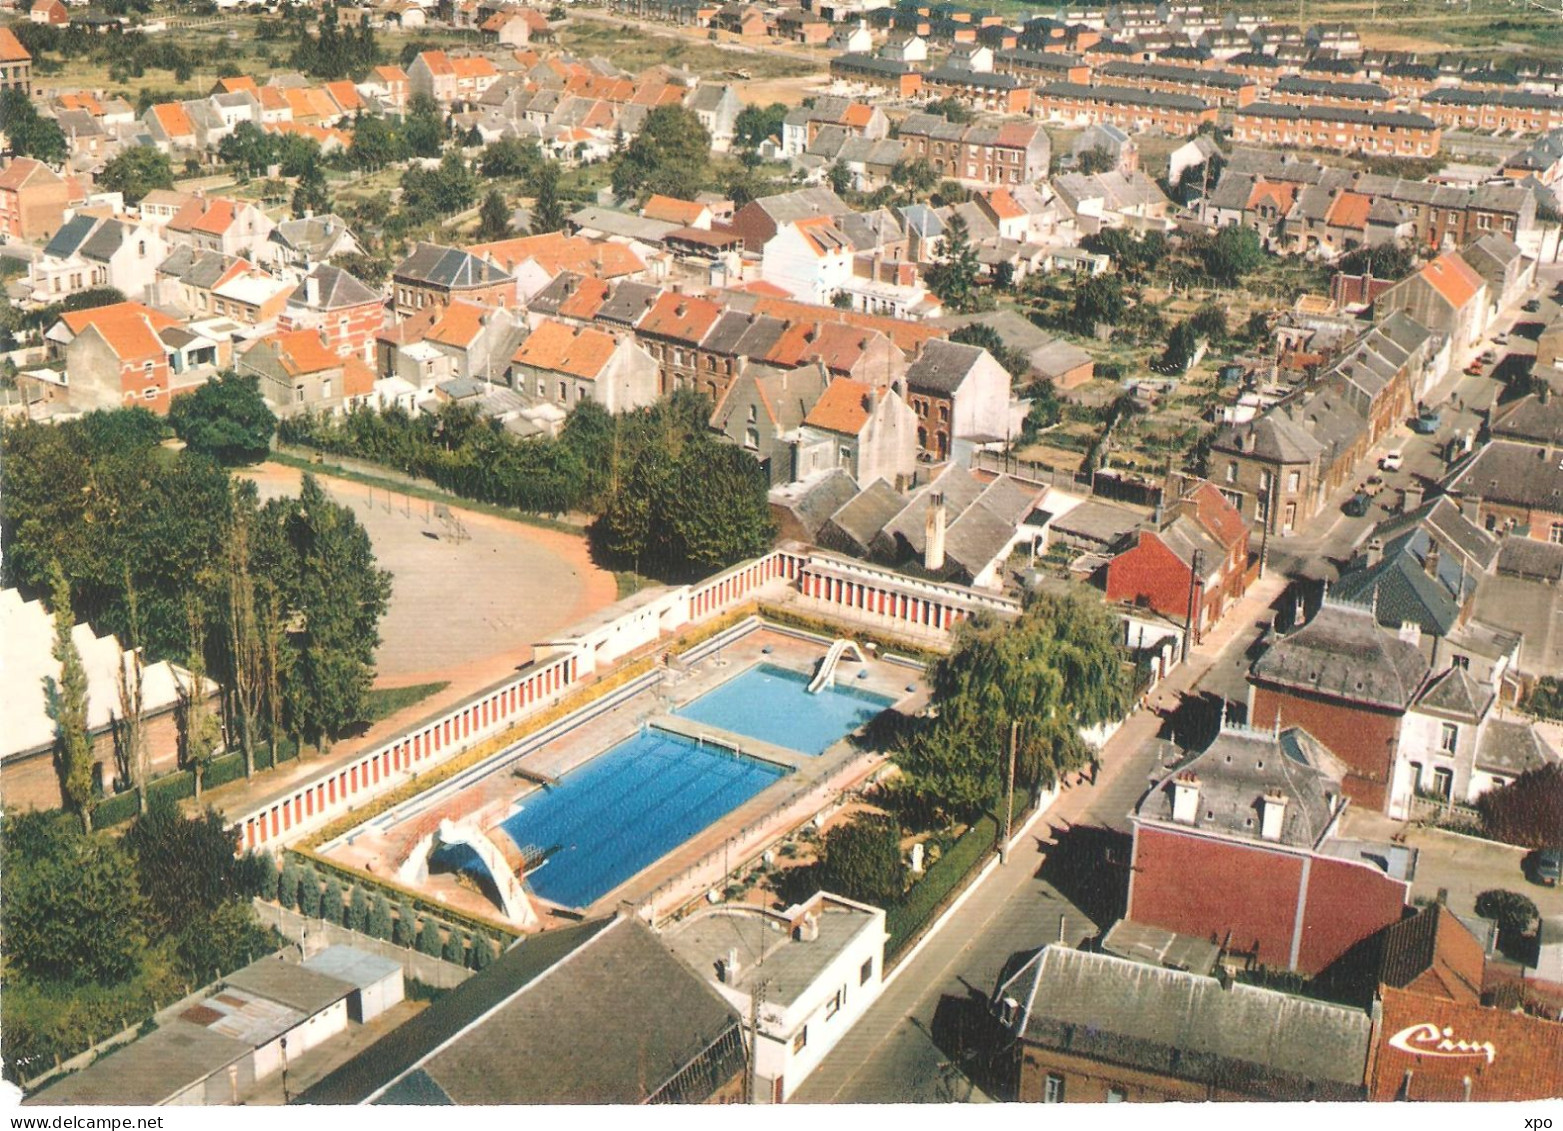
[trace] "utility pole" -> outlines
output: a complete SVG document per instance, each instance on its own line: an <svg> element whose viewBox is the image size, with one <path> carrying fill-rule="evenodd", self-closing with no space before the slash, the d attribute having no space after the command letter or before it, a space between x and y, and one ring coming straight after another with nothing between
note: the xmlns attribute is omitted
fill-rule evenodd
<svg viewBox="0 0 1563 1131"><path fill-rule="evenodd" d="M1018 720L1012 720L1010 727L1007 772L1005 812L1002 836L999 846L1000 864L1007 864L1008 845L1010 840L1013 814L1013 799L1018 737Z"/></svg>
<svg viewBox="0 0 1563 1131"><path fill-rule="evenodd" d="M751 1105L757 1103L758 1083L757 1050L760 1033L759 1026L760 1015L768 985L767 980L761 980L756 983L751 995L749 1058L749 1070L746 1076L747 1103Z"/></svg>
<svg viewBox="0 0 1563 1131"><path fill-rule="evenodd" d="M1189 652L1194 620L1196 590L1199 584L1204 555L1202 550L1196 549L1193 553L1182 652L1182 661L1186 662Z"/></svg>

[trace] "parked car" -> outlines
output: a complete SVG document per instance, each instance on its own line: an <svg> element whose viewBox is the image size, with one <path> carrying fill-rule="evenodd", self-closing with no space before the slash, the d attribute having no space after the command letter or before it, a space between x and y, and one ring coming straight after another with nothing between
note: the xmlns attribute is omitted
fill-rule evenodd
<svg viewBox="0 0 1563 1131"><path fill-rule="evenodd" d="M1415 433L1428 435L1436 433L1441 423L1441 414L1436 411L1425 411L1411 421L1411 428Z"/></svg>
<svg viewBox="0 0 1563 1131"><path fill-rule="evenodd" d="M1551 848L1542 850L1537 857L1534 869L1534 875L1537 882L1545 886L1557 886L1563 876L1563 848Z"/></svg>
<svg viewBox="0 0 1563 1131"><path fill-rule="evenodd" d="M1482 353L1479 359L1482 364L1487 365L1494 363L1497 359L1497 353L1493 350L1487 350Z"/></svg>
<svg viewBox="0 0 1563 1131"><path fill-rule="evenodd" d="M1478 359L1466 367L1464 371L1466 375L1475 376L1480 376L1483 372L1483 365Z"/></svg>
<svg viewBox="0 0 1563 1131"><path fill-rule="evenodd" d="M1525 313L1535 313L1539 312L1541 303L1539 298L1532 298L1523 304L1522 309Z"/></svg>
<svg viewBox="0 0 1563 1131"><path fill-rule="evenodd" d="M1379 461L1379 467L1383 470L1392 472L1400 470L1403 465L1404 459L1403 452L1398 448L1385 454Z"/></svg>
<svg viewBox="0 0 1563 1131"><path fill-rule="evenodd" d="M1357 518L1363 517L1367 514L1373 498L1365 492L1358 492L1351 497L1343 504L1342 509L1347 516Z"/></svg>

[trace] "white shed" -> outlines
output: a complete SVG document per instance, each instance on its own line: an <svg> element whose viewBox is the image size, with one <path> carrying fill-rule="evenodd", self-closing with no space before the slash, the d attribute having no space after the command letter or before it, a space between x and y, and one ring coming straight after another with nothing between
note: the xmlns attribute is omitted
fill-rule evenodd
<svg viewBox="0 0 1563 1131"><path fill-rule="evenodd" d="M302 963L304 968L349 984L355 988L347 997L348 1018L361 1025L370 1022L405 998L403 968L395 961L347 946L332 946Z"/></svg>

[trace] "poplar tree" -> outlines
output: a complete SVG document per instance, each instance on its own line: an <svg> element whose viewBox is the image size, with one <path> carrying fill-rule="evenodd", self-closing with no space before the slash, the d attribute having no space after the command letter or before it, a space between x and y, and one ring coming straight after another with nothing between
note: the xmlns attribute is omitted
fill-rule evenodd
<svg viewBox="0 0 1563 1131"><path fill-rule="evenodd" d="M70 601L70 588L57 561L51 564L51 600L55 623L55 634L52 656L60 665L60 678L44 677L48 716L55 725L55 763L64 801L80 818L86 831L90 831L93 803L93 760L88 727L88 680L73 635L76 624Z"/></svg>

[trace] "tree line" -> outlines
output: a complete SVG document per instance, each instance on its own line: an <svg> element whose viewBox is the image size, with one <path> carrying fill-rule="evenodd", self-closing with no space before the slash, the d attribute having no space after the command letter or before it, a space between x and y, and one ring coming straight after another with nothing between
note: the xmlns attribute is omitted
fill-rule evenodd
<svg viewBox="0 0 1563 1131"><path fill-rule="evenodd" d="M762 469L751 455L712 436L707 426L712 406L705 397L682 391L647 408L612 415L594 402L582 402L571 411L557 439L513 437L500 423L465 405L444 405L436 412L414 417L395 407L382 412L362 407L341 416L300 415L281 422L280 440L375 463L426 479L461 497L545 515L582 514L597 516L591 530L594 547L606 561L670 581L697 577L767 550L773 536Z"/></svg>
<svg viewBox="0 0 1563 1131"><path fill-rule="evenodd" d="M163 447L164 424L142 408L93 413L64 424L9 423L0 434L0 540L4 553L4 582L31 595L49 595L57 618L90 622L98 633L112 633L143 662L171 661L191 671L183 719L183 758L200 788L202 772L221 746L218 717L244 754L247 773L253 772L256 744L286 735L322 748L366 722L378 627L389 600L390 576L377 567L368 537L349 508L333 503L313 477L305 476L299 497L260 501L256 487L197 450L175 452ZM55 710L79 705L58 727L57 768L68 804L87 823L96 799L81 781L86 705L58 699ZM131 722L116 745L118 783L145 792L147 782L128 703L115 713ZM204 696L193 691L205 675L220 685L219 716L204 717ZM69 677L69 632L55 644ZM227 444L233 437L217 428L211 443Z"/></svg>

